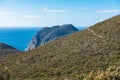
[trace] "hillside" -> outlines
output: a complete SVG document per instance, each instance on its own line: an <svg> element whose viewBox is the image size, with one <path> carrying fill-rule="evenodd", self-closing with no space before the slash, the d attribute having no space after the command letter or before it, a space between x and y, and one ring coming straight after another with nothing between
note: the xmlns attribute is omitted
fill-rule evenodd
<svg viewBox="0 0 120 80"><path fill-rule="evenodd" d="M18 50L11 46L3 43L0 43L0 58L2 56L6 56L7 54L11 54L19 52Z"/></svg>
<svg viewBox="0 0 120 80"><path fill-rule="evenodd" d="M0 59L0 66L1 73L8 74L10 75L6 77L10 77L10 80L82 80L84 77L84 80L95 80L89 78L85 79L86 76L92 71L103 70L103 71L110 67L111 66L120 66L120 19L120 15L114 17L94 25L91 27L87 29L68 36L68 37L63 38L52 42L38 48L34 50L26 52L23 54L14 55L10 56ZM118 80L120 79L120 75L114 77L114 80ZM3 78L7 75L5 75L2 74ZM104 79L107 80L112 80L112 78L108 79ZM97 76L96 74L95 78ZM117 71L116 72L118 75Z"/></svg>
<svg viewBox="0 0 120 80"><path fill-rule="evenodd" d="M29 44L28 48L26 49L27 51L30 50L34 49L47 43L55 40L63 37L68 35L79 31L77 28L76 28L71 24L66 24L61 26L59 25L50 27L46 27L37 32L37 33L33 38Z"/></svg>

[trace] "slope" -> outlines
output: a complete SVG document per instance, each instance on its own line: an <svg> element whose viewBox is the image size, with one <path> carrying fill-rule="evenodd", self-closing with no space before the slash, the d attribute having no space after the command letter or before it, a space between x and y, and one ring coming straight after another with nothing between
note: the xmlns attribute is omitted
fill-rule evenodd
<svg viewBox="0 0 120 80"><path fill-rule="evenodd" d="M34 49L47 43L55 40L63 37L68 35L79 31L77 28L76 28L71 24L64 24L66 25L58 26L60 25L50 27L46 27L42 29L34 36L29 45L27 49L26 48L27 51L30 50Z"/></svg>
<svg viewBox="0 0 120 80"><path fill-rule="evenodd" d="M114 17L99 23L85 30L71 35L62 39L57 40L53 42L49 43L34 50L23 53L25 54L20 54L7 57L4 58L0 60L0 70L5 70L5 72L7 67L7 73L11 75L10 76L11 80L81 80L93 70L97 70L100 69L104 70L108 68L110 66L115 66L113 65L120 66L120 34L120 15ZM103 37L98 37L101 36Z"/></svg>
<svg viewBox="0 0 120 80"><path fill-rule="evenodd" d="M0 43L0 57L3 56L7 56L5 55L15 53L20 52L18 50L11 46L3 43Z"/></svg>

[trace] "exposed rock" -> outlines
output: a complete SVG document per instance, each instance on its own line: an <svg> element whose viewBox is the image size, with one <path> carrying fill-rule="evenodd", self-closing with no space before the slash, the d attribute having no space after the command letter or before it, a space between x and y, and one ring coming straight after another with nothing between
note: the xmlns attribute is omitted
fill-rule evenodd
<svg viewBox="0 0 120 80"><path fill-rule="evenodd" d="M51 27L46 27L41 30L34 36L29 45L27 49L25 50L31 50L38 47L43 45L54 40L61 38L69 34L75 33L75 32L79 31L79 30L75 28L72 24L64 24L66 25L59 26L59 25Z"/></svg>
<svg viewBox="0 0 120 80"><path fill-rule="evenodd" d="M84 30L68 36L64 38L54 41L51 42L43 46L31 51L26 52L22 54L18 54L14 56L10 56L0 59L0 68L1 76L6 77L6 73L3 73L7 70L8 70L10 75L10 79L9 80L55 80L66 80L64 79L73 80L87 80L85 79L91 80L89 79L103 80L107 79L112 80L120 80L119 76L120 68L118 68L120 65L120 24L119 26L120 20L120 15L96 24L88 29ZM113 72L113 74L109 73L108 71ZM101 74L103 74L103 78L101 78ZM102 36L102 39L101 37L97 36ZM90 75L87 74L91 73L90 74Z"/></svg>

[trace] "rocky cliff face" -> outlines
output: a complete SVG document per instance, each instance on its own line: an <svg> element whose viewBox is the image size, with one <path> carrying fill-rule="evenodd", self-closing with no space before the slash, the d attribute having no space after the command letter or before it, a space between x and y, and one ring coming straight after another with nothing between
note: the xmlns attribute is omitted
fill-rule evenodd
<svg viewBox="0 0 120 80"><path fill-rule="evenodd" d="M29 51L27 50L31 50L38 47L39 46L41 46L47 43L52 41L63 37L69 34L75 33L75 32L79 31L79 30L75 28L72 24L64 24L66 25L58 26L60 25L50 27L46 27L41 30L34 36L29 45L27 49L25 50Z"/></svg>
<svg viewBox="0 0 120 80"><path fill-rule="evenodd" d="M6 54L11 54L19 52L18 50L11 46L3 43L0 43L0 57L3 56L8 55Z"/></svg>
<svg viewBox="0 0 120 80"><path fill-rule="evenodd" d="M6 75L5 72L5 68L7 68L7 72L6 73L10 74L9 78L11 78L7 80L55 80L87 80L94 79L99 80L103 80L107 79L112 80L120 80L120 76L118 72L120 72L120 67L119 69L116 67L120 66L120 15L96 24L95 25L84 30L68 36L64 38L54 41L51 42L43 46L31 51L25 52L25 53L6 57L2 59L0 59L0 72L2 71L1 75L4 77ZM111 70L113 74L109 73L109 70L111 73ZM100 71L98 73L97 69L98 70ZM101 76L102 73L103 79ZM114 74L116 75L114 77L113 73ZM0 80L4 80L2 79L0 79Z"/></svg>

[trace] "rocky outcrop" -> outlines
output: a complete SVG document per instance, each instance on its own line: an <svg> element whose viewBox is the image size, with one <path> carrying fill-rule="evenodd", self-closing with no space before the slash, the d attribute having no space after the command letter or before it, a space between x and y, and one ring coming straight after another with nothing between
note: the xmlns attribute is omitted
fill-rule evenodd
<svg viewBox="0 0 120 80"><path fill-rule="evenodd" d="M11 46L3 43L0 43L0 57L3 56L5 56L9 54L14 54L20 51L18 51L18 50Z"/></svg>
<svg viewBox="0 0 120 80"><path fill-rule="evenodd" d="M80 31L71 24L66 24L61 26L59 25L50 27L46 27L42 29L34 36L29 45L27 49L26 50L26 51L31 50L38 47L39 46L41 46L47 43L52 41L63 37L69 34L76 33L74 32Z"/></svg>
<svg viewBox="0 0 120 80"><path fill-rule="evenodd" d="M120 31L120 15L96 24L95 25L84 30L68 36L62 39L56 40L58 41L53 41L50 43L32 51L26 52L22 54L13 56L8 56L10 57L0 59L0 74L4 79L0 79L1 80L6 80L7 77L8 79L9 80L55 80L120 80ZM6 76L6 73L10 74L10 77ZM112 70L112 74L110 73Z"/></svg>

